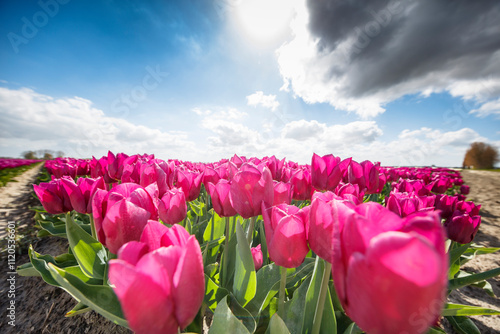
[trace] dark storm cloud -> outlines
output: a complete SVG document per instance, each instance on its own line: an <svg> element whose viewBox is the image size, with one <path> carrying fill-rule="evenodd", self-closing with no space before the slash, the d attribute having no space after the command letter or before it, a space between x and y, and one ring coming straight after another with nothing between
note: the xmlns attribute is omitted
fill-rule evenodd
<svg viewBox="0 0 500 334"><path fill-rule="evenodd" d="M327 72L330 80L348 73L348 80L342 89L345 96L355 97L368 96L402 83L413 81L426 81L428 76L434 73L442 73L435 83L426 82L427 86L433 84L446 88L452 80L473 80L481 78L500 78L500 1L496 0L467 1L431 0L413 1L409 0L397 1L378 0L364 1L359 0L345 1L308 0L307 4L310 16L309 29L312 35L318 39L318 54L330 52L341 47L348 38L355 38L355 43L342 50L346 58L344 62L333 64ZM487 94L490 99L500 93L496 88ZM422 83L419 88L424 88Z"/></svg>

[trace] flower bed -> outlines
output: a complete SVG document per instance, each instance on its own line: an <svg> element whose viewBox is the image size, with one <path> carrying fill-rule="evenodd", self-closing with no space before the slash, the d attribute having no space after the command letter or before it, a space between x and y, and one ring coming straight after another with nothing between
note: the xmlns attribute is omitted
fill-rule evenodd
<svg viewBox="0 0 500 334"><path fill-rule="evenodd" d="M474 255L495 252L496 248L481 248L471 243L480 225L480 206L465 200L468 190L457 171L439 168L392 168L366 161L359 163L351 159L313 155L310 166L269 157L263 159L238 157L207 164L155 159L153 155L131 156L110 153L105 158L88 160L55 159L45 164L54 180L34 187L43 207L36 213L41 235L67 237L71 251L57 256L41 255L30 249L30 262L18 268L20 275L39 275L48 283L66 289L78 302L70 315L93 309L114 322L140 333L175 333L179 330L202 332L204 323L214 333L228 332L315 333L411 333L442 332L437 323L443 315L458 329L474 326L465 315L500 314L490 309L446 303L448 291L499 275L500 268L469 276L459 268Z"/></svg>

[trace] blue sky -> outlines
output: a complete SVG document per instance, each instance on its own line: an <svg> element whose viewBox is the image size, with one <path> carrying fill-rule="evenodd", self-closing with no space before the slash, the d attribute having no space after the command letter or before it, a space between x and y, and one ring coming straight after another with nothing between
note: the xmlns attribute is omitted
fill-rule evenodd
<svg viewBox="0 0 500 334"><path fill-rule="evenodd" d="M495 1L485 1L478 5L453 5L444 11L439 1L374 1L366 6L328 1L284 0L91 1L63 0L19 1L0 1L0 156L18 157L23 151L42 149L60 150L73 157L100 157L107 152L154 153L157 157L209 162L230 157L234 154L259 157L273 155L308 164L313 152L363 160L381 161L385 165L427 165L460 166L469 143L480 140L500 147L500 48L495 17L500 7Z"/></svg>

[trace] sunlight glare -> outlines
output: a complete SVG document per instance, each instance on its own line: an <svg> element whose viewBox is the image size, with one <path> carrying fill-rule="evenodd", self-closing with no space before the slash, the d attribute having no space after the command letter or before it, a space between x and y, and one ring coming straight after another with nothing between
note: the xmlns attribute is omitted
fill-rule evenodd
<svg viewBox="0 0 500 334"><path fill-rule="evenodd" d="M239 24L249 38L257 42L265 43L270 42L275 39L286 33L291 19L293 6L293 1L281 0L242 0L239 4L237 10L237 19Z"/></svg>

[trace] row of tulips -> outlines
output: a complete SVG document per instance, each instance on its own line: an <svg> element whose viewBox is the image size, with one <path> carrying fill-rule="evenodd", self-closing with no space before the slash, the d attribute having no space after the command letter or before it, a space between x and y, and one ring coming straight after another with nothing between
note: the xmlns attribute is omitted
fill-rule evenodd
<svg viewBox="0 0 500 334"><path fill-rule="evenodd" d="M464 185L459 172L448 169L382 167L377 163L314 154L309 166L274 157L256 158L239 157L208 164L156 159L153 155L128 155L108 153L106 157L88 160L60 158L47 162L46 167L53 179L33 187L44 208L36 215L43 235L67 236L72 252L67 254L74 261L67 264L30 250L31 263L19 268L20 275L41 275L46 282L66 289L80 302L70 314L82 309L93 309L114 321L139 333L175 333L179 330L201 331L200 322L209 312L215 312L210 331L215 333L232 328L236 334L263 331L293 333L311 332L426 333L445 314L453 324L468 314L496 314L494 310L445 303L448 290L481 281L499 274L498 270L461 278L460 265L479 247L470 244L480 225L479 206L465 199L469 188ZM103 303L89 292L97 286L114 296L115 303ZM486 254L497 249L482 249Z"/></svg>
<svg viewBox="0 0 500 334"><path fill-rule="evenodd" d="M22 166L30 165L39 162L43 160L25 159L16 159L4 158L0 158L0 170L7 168L14 168Z"/></svg>

